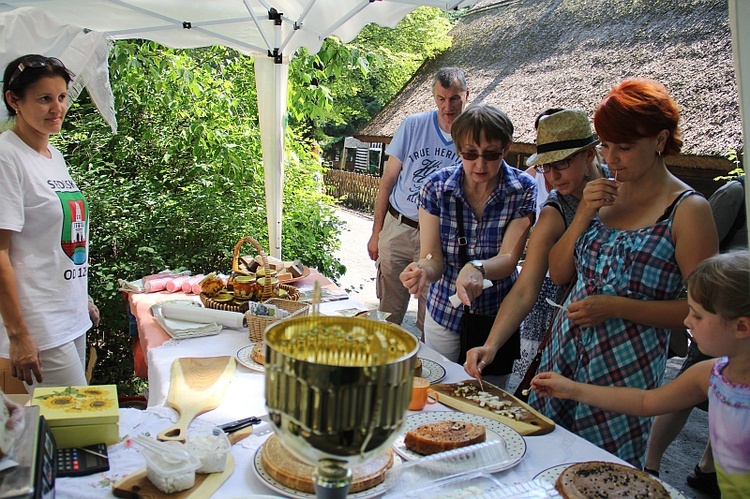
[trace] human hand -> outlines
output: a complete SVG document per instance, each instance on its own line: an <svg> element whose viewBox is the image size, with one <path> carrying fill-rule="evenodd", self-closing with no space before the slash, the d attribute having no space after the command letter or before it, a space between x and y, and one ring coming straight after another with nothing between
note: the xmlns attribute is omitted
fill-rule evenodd
<svg viewBox="0 0 750 499"><path fill-rule="evenodd" d="M415 296L421 296L422 290L426 282L427 278L425 271L418 262L412 262L403 270L399 276L399 278L404 286L409 290L409 293Z"/></svg>
<svg viewBox="0 0 750 499"><path fill-rule="evenodd" d="M593 327L599 324L615 317L614 312L615 308L612 302L612 296L606 295L591 295L579 301L570 302L567 308L567 317L577 325L581 327Z"/></svg>
<svg viewBox="0 0 750 499"><path fill-rule="evenodd" d="M530 387L540 396L548 396L566 399L574 399L575 395L575 388L577 383L559 374L551 372L545 372L537 374L532 380Z"/></svg>
<svg viewBox="0 0 750 499"><path fill-rule="evenodd" d="M620 182L610 179L600 178L587 183L584 189L582 198L579 204L578 210L592 219L601 207L614 205L619 193Z"/></svg>
<svg viewBox="0 0 750 499"><path fill-rule="evenodd" d="M33 384L32 374L38 383L43 381L43 371L41 363L41 354L36 344L28 334L24 336L15 338L10 341L9 352L11 371L11 375L28 384Z"/></svg>
<svg viewBox="0 0 750 499"><path fill-rule="evenodd" d="M481 295L484 288L483 283L484 279L482 273L472 265L467 264L462 268L457 277L456 282L456 293L459 299L464 305L471 306L471 302L477 297Z"/></svg>
<svg viewBox="0 0 750 499"><path fill-rule="evenodd" d="M93 300L89 296L88 305L88 310L89 316L94 326L94 327L98 327L100 320L100 312L98 308L95 304Z"/></svg>
<svg viewBox="0 0 750 499"><path fill-rule="evenodd" d="M379 238L379 233L373 233L368 241L367 247L368 253L372 261L377 261L379 254L378 248Z"/></svg>
<svg viewBox="0 0 750 499"><path fill-rule="evenodd" d="M490 347L484 346L473 348L467 351L465 363L463 365L465 372L476 379L481 380L482 370L493 361L496 351Z"/></svg>
<svg viewBox="0 0 750 499"><path fill-rule="evenodd" d="M6 424L6 429L14 429L19 428L23 423L24 412L22 407L18 404L12 401L7 397L5 393L0 392L2 396L2 401L8 409L9 413L9 418Z"/></svg>

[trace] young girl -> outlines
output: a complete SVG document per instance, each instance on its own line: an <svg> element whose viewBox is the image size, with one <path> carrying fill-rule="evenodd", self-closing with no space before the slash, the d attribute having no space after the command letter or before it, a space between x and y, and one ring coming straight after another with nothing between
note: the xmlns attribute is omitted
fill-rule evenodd
<svg viewBox="0 0 750 499"><path fill-rule="evenodd" d="M667 385L651 390L597 386L574 382L558 374L550 372L541 373L532 380L532 387L538 395L570 399L618 413L647 417L671 412L692 406L709 398L709 426L718 480L723 497L750 497L750 251L739 251L714 256L698 264L687 280L689 312L685 322L695 340L706 355L717 357L694 365Z"/></svg>

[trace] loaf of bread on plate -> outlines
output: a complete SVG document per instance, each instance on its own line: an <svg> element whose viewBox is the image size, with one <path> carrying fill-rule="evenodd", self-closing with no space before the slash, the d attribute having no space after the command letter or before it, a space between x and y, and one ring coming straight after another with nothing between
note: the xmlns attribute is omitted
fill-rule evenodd
<svg viewBox="0 0 750 499"><path fill-rule="evenodd" d="M484 425L461 421L446 420L425 424L407 432L405 439L405 447L413 452L424 455L429 455L486 441L486 429Z"/></svg>
<svg viewBox="0 0 750 499"><path fill-rule="evenodd" d="M564 498L571 499L598 497L640 497L658 499L668 499L671 495L660 482L647 473L632 467L609 462L593 461L571 465L562 472L555 483L556 488Z"/></svg>

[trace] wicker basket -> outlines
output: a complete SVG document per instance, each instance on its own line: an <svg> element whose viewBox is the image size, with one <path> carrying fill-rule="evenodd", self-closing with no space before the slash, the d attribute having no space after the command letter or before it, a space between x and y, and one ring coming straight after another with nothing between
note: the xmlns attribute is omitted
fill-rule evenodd
<svg viewBox="0 0 750 499"><path fill-rule="evenodd" d="M254 238L248 236L239 240L234 247L232 263L232 272L229 281L229 285L237 275L251 275L240 269L239 262L240 250L243 244L248 243L253 245L261 258L266 275L270 275L270 267L264 249ZM274 285L270 280L264 279L264 284L261 294L260 302L270 299L278 298L275 292L277 288L288 293L282 298L287 301L298 301L300 297L300 293L294 286L282 284ZM221 310L245 313L249 307L248 302L240 302L236 301L228 302L217 302L205 294L201 294L200 298L205 307Z"/></svg>
<svg viewBox="0 0 750 499"><path fill-rule="evenodd" d="M308 315L310 305L305 303L278 298L271 298L262 303L273 305L290 313L290 316L280 319L273 317L260 316L249 313L244 314L246 317L250 340L254 342L259 342L263 341L263 333L268 326L279 321L294 317L299 317Z"/></svg>

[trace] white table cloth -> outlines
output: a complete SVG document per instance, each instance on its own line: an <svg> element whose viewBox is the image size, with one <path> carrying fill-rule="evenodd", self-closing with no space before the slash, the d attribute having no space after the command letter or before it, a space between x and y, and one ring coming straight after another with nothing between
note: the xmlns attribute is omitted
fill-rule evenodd
<svg viewBox="0 0 750 499"><path fill-rule="evenodd" d="M154 434L178 421L176 412L165 406L169 389L170 367L175 359L183 357L204 357L235 355L240 348L249 344L247 330L224 329L220 335L168 342L148 351L149 375L149 407L147 411L121 410L120 436L148 431ZM526 455L518 465L495 475L506 484L528 481L543 470L564 463L597 460L625 463L613 455L558 426L551 434L523 438L527 445ZM245 417L265 415L264 374L250 370L238 363L236 372L219 407L197 418L192 425L199 426L224 423ZM121 443L110 447L111 472L85 477L59 479L56 489L58 496L78 499L111 495L108 487L126 474L144 466L144 461L136 451ZM255 495L275 495L273 491L257 478L253 470L253 457L256 450L272 431L270 424L265 423L255 429L255 433L232 448L236 468L231 477L224 483L215 496L225 498L246 498ZM436 361L446 369L444 381L448 384L468 378L462 367L446 359L422 343L419 356ZM356 306L356 302L341 301L321 305L323 314ZM453 410L438 403L426 406L425 411Z"/></svg>

